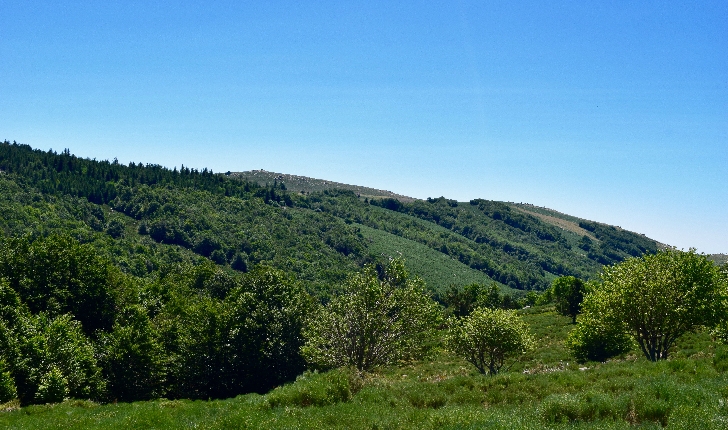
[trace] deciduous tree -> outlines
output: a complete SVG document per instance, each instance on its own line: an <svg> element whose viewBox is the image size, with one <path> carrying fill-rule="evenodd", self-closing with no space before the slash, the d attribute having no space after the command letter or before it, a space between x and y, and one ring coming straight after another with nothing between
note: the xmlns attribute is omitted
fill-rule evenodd
<svg viewBox="0 0 728 430"><path fill-rule="evenodd" d="M302 352L307 361L315 367L327 368L353 366L360 370L369 370L375 367L403 360L420 357L425 350L429 339L433 334L440 313L435 302L425 293L423 282L418 278L409 278L400 259L394 259L385 270L384 276L380 279L373 267L368 267L363 271L354 275L347 280L342 294L334 298L311 317L304 333L307 340Z"/></svg>

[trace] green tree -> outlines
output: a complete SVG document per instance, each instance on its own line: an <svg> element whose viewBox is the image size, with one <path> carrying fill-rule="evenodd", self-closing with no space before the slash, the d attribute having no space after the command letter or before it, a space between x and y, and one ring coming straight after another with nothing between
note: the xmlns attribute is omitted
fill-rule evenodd
<svg viewBox="0 0 728 430"><path fill-rule="evenodd" d="M108 382L107 387L109 399L124 401L146 400L159 396L163 377L163 364L162 349L158 342L156 332L152 327L146 311L141 305L131 305L124 309L117 315L117 319L110 333L102 335L99 342L100 358L100 365Z"/></svg>
<svg viewBox="0 0 728 430"><path fill-rule="evenodd" d="M115 302L114 293L122 278L112 266L110 262L98 256L96 251L88 244L83 245L68 235L52 235L31 242L29 237L12 238L0 247L0 276L5 277L9 285L33 313L45 312L52 317L70 312L80 320L86 333L92 335L98 330L110 329L113 322Z"/></svg>
<svg viewBox="0 0 728 430"><path fill-rule="evenodd" d="M10 328L0 321L0 343L3 347L0 358L4 359L15 381L19 398L24 405L42 401L49 401L44 393L38 394L44 383L49 394L58 393L58 373L64 382L65 393L72 398L91 399L99 399L105 389L105 383L95 357L93 346L83 333L79 322L71 319L70 315L62 315L52 319L43 313L35 316L23 312L14 327Z"/></svg>
<svg viewBox="0 0 728 430"><path fill-rule="evenodd" d="M424 284L419 278L410 279L400 258L388 263L381 280L373 267L369 266L346 281L343 293L333 298L326 306L322 306L309 320L304 333L307 342L301 351L306 360L315 367L326 368L353 366L360 370L366 371L378 366L421 357L426 350L428 342L432 336L440 315L437 304L425 293Z"/></svg>
<svg viewBox="0 0 728 430"><path fill-rule="evenodd" d="M718 268L703 254L697 254L693 248L687 252L672 249L668 249L651 255L626 260L622 263L604 268L602 285L589 295L589 318L598 319L600 324L616 327L633 337L647 359L654 361L668 358L669 349L680 336L701 326L713 327L725 318L727 301L725 288Z"/></svg>
<svg viewBox="0 0 728 430"><path fill-rule="evenodd" d="M556 310L562 315L567 316L572 318L572 322L576 325L576 317L581 312L581 308L584 297L586 291L586 287L583 281L572 276L563 276L554 280L551 287L555 301Z"/></svg>
<svg viewBox="0 0 728 430"><path fill-rule="evenodd" d="M580 363L588 360L601 362L607 359L630 351L634 345L632 339L627 333L613 309L603 309L599 294L587 294L582 306L582 313L577 326L567 337L566 344Z"/></svg>
<svg viewBox="0 0 728 430"><path fill-rule="evenodd" d="M495 375L500 371L508 360L521 354L532 348L533 340L525 323L513 310L478 308L468 316L461 319L453 326L447 339L447 344L452 351L472 364L483 374Z"/></svg>

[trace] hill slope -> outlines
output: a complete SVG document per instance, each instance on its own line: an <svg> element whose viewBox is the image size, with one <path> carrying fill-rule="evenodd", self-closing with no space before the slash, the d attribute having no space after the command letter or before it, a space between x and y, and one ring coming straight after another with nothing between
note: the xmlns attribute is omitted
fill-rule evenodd
<svg viewBox="0 0 728 430"><path fill-rule="evenodd" d="M12 213L39 213L32 206L38 201L59 200L74 208L64 217L93 232L108 232L113 219L129 227L122 238L153 243L162 249L172 245L197 258L204 257L219 265L243 272L261 264L281 269L305 284L309 290L323 294L366 263L378 263L400 251L411 271L431 281L431 289L446 289L446 278L456 284L492 280L514 289L543 289L558 275L572 275L587 279L597 275L602 265L618 262L628 257L658 250L660 244L639 234L531 206L477 199L464 204L443 198L418 200L370 189L293 176L256 171L256 181L245 180L243 175L225 175L183 167L179 172L156 165L129 164L81 159L65 151L61 154L32 150L29 146L7 143L0 144L0 164L6 184L6 200L14 204L3 227L7 236L65 229L61 224L48 222L49 217L40 216L34 221L20 220L11 225ZM451 276L458 271L470 274L461 278ZM115 260L126 261L132 257L116 256ZM115 244L122 237L107 238Z"/></svg>
<svg viewBox="0 0 728 430"><path fill-rule="evenodd" d="M351 185L327 180L289 174L271 172L263 170L251 170L253 171L235 172L228 173L230 177L242 179L248 181L254 182L262 186L269 186L275 183L283 184L286 189L294 192L307 194L326 190L337 189L348 190L353 192L363 198L393 198L405 202L410 202L417 199L389 191L376 189L363 186Z"/></svg>

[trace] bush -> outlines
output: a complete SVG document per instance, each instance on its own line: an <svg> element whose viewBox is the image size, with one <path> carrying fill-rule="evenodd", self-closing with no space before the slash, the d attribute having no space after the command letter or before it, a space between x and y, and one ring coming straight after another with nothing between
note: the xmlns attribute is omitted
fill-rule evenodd
<svg viewBox="0 0 728 430"><path fill-rule="evenodd" d="M140 306L136 305L127 307L121 311L111 333L102 335L99 342L100 356L100 364L108 381L107 385L109 398L122 401L147 400L159 396L163 375L162 363L163 359L161 348L157 341L157 335L151 325L145 309Z"/></svg>
<svg viewBox="0 0 728 430"><path fill-rule="evenodd" d="M361 381L357 371L349 368L342 368L333 370L325 373L307 372L298 377L294 383L285 385L277 388L267 395L268 405L272 407L287 406L305 407L310 406L324 406L349 401L361 387Z"/></svg>
<svg viewBox="0 0 728 430"><path fill-rule="evenodd" d="M478 308L468 316L459 320L451 330L448 340L448 344L452 351L474 365L482 374L496 375L509 359L524 353L533 347L533 340L526 325L515 311L496 309Z"/></svg>
<svg viewBox="0 0 728 430"><path fill-rule="evenodd" d="M716 266L703 254L698 254L692 249L688 252L669 249L651 255L646 255L641 258L631 258L619 264L603 269L603 284L588 296L591 303L591 317L600 320L601 324L622 328L635 339L646 358L652 361L667 359L669 350L678 338L700 326L714 327L724 320L728 311L728 300L724 277Z"/></svg>
<svg viewBox="0 0 728 430"><path fill-rule="evenodd" d="M423 283L419 278L409 279L402 260L397 259L390 262L384 273L383 279L379 279L374 268L370 266L347 280L343 294L333 298L326 307L322 307L309 318L304 334L307 342L301 351L306 360L315 367L326 368L353 366L362 372L378 366L421 357L428 347L428 340L432 337L440 315L437 305L425 292Z"/></svg>
<svg viewBox="0 0 728 430"><path fill-rule="evenodd" d="M69 385L61 372L57 367L53 366L50 371L45 374L41 379L36 396L36 403L58 403L62 402L68 393L67 385Z"/></svg>
<svg viewBox="0 0 728 430"><path fill-rule="evenodd" d="M632 349L633 343L631 339L620 325L612 324L607 323L595 317L590 313L586 313L582 315L580 323L569 335L566 340L566 346L571 350L578 362L593 361L604 361L609 358L625 353Z"/></svg>
<svg viewBox="0 0 728 430"><path fill-rule="evenodd" d="M95 358L92 345L82 332L80 323L66 314L52 319L43 313L36 316L23 314L14 330L3 330L2 342L5 347L1 353L15 381L19 398L23 404L35 403L39 399L58 394L56 373L60 373L65 382L65 394L73 398L98 399L105 389L105 384ZM37 394L44 384L46 394Z"/></svg>

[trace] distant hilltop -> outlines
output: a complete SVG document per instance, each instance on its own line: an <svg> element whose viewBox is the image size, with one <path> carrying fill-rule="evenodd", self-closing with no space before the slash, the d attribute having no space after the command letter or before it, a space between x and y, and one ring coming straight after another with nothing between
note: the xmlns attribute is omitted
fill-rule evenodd
<svg viewBox="0 0 728 430"><path fill-rule="evenodd" d="M302 176L267 171L263 169L240 172L227 172L228 176L254 182L264 186L267 184L271 186L275 182L285 185L287 190L305 194L323 191L329 189L343 189L352 191L362 198L372 198L376 199L389 198L396 199L404 203L412 202L419 199L398 194L391 191L341 183L328 180L318 179Z"/></svg>

